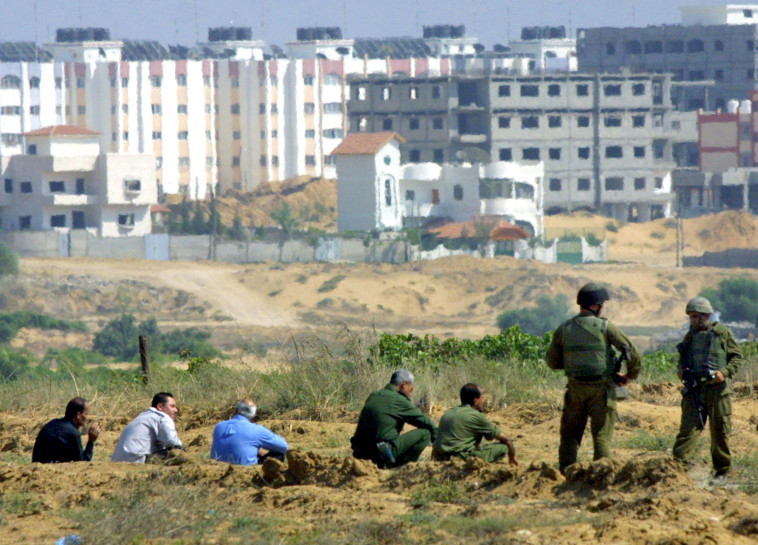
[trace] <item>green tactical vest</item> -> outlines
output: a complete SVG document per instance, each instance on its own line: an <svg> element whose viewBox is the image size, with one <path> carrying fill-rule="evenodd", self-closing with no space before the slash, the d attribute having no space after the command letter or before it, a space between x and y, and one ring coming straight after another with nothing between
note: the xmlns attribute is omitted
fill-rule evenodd
<svg viewBox="0 0 758 545"><path fill-rule="evenodd" d="M612 374L614 366L611 348L606 338L607 320L599 317L578 315L563 324L563 354L565 373L569 377L608 376Z"/></svg>
<svg viewBox="0 0 758 545"><path fill-rule="evenodd" d="M706 374L709 370L714 371L723 369L727 363L727 354L725 348L718 331L719 328L718 323L715 327L710 327L706 330L694 333L688 333L685 343L685 349L684 354L686 361L682 362L684 367L692 370L697 374Z"/></svg>

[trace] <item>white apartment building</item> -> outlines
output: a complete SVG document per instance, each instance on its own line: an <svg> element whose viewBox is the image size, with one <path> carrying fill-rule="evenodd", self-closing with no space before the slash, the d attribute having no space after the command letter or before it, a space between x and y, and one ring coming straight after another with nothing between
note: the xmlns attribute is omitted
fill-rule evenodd
<svg viewBox="0 0 758 545"><path fill-rule="evenodd" d="M0 194L0 225L5 231L28 230L54 230L66 232L72 229L86 229L93 234L103 237L140 236L151 233L150 205L157 202L157 190L155 178L154 157L148 154L101 152L100 133L78 126L58 125L27 132L22 135L26 150L7 159L2 167L3 190Z"/></svg>
<svg viewBox="0 0 758 545"><path fill-rule="evenodd" d="M495 162L482 165L472 164L401 163L399 147L405 141L399 134L389 132L351 134L333 151L337 165L338 204L338 230L344 231L398 230L404 226L422 226L432 219L448 219L459 223L482 217L503 219L521 227L532 236L539 236L543 234L542 189L542 163L524 165L513 162Z"/></svg>

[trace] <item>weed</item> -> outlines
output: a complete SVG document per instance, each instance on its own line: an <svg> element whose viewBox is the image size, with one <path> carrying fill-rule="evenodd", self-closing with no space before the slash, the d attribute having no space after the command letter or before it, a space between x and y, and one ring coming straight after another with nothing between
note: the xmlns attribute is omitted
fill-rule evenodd
<svg viewBox="0 0 758 545"><path fill-rule="evenodd" d="M321 309L332 308L334 305L334 300L331 298L325 298L317 302L316 307Z"/></svg>
<svg viewBox="0 0 758 545"><path fill-rule="evenodd" d="M650 234L651 239L652 238L658 240L663 240L665 237L665 233L659 231L655 231Z"/></svg>
<svg viewBox="0 0 758 545"><path fill-rule="evenodd" d="M308 276L306 275L299 275L296 279L297 282L301 284L305 284L307 282L308 278Z"/></svg>
<svg viewBox="0 0 758 545"><path fill-rule="evenodd" d="M274 297L280 294L282 290L280 288L279 290L275 290L268 293L269 298L270 297Z"/></svg>
<svg viewBox="0 0 758 545"><path fill-rule="evenodd" d="M428 507L432 502L461 504L465 502L467 498L466 493L455 482L448 482L444 483L433 483L419 489L413 491L410 495L410 503L413 508L421 508Z"/></svg>
<svg viewBox="0 0 758 545"><path fill-rule="evenodd" d="M673 445L671 435L667 434L651 433L647 431L640 431L620 442L619 446L624 448L648 451L668 452Z"/></svg>
<svg viewBox="0 0 758 545"><path fill-rule="evenodd" d="M347 277L344 275L337 275L326 281L316 290L320 293L334 290L342 280L343 280Z"/></svg>
<svg viewBox="0 0 758 545"><path fill-rule="evenodd" d="M614 232L614 233L618 232L618 227L615 222L611 221L606 224L605 228L607 231Z"/></svg>

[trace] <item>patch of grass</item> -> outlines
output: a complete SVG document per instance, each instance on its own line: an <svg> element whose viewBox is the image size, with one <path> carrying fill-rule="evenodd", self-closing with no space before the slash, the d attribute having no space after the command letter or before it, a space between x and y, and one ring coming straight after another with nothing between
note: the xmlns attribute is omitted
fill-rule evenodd
<svg viewBox="0 0 758 545"><path fill-rule="evenodd" d="M280 294L282 290L280 288L279 290L275 290L268 293L269 298L270 297L274 297Z"/></svg>
<svg viewBox="0 0 758 545"><path fill-rule="evenodd" d="M619 446L623 448L662 452L669 452L673 446L673 437L669 434L665 434L651 433L647 431L640 431L620 442Z"/></svg>
<svg viewBox="0 0 758 545"><path fill-rule="evenodd" d="M334 305L334 300L331 298L325 298L317 302L316 306L321 309L332 308Z"/></svg>
<svg viewBox="0 0 758 545"><path fill-rule="evenodd" d="M308 276L306 275L300 275L296 278L296 282L301 283L299 284L304 284L307 282L308 278Z"/></svg>
<svg viewBox="0 0 758 545"><path fill-rule="evenodd" d="M347 277L344 275L337 275L324 282L317 290L317 292L321 293L334 290L338 286L340 282Z"/></svg>
<svg viewBox="0 0 758 545"><path fill-rule="evenodd" d="M433 483L413 491L410 495L410 503L413 508L421 508L428 507L432 502L443 503L452 503L457 504L464 503L467 499L465 491L454 482L447 482L443 483Z"/></svg>
<svg viewBox="0 0 758 545"><path fill-rule="evenodd" d="M747 494L754 495L758 495L758 452L751 452L748 454L738 455L734 457L732 467L733 467L731 480L737 483L739 490Z"/></svg>
<svg viewBox="0 0 758 545"><path fill-rule="evenodd" d="M652 238L658 240L663 240L665 237L665 233L659 231L655 231L650 234L651 239Z"/></svg>
<svg viewBox="0 0 758 545"><path fill-rule="evenodd" d="M618 227L615 222L611 221L606 224L605 227L606 230L614 233L618 232Z"/></svg>
<svg viewBox="0 0 758 545"><path fill-rule="evenodd" d="M38 514L48 509L47 505L39 499L37 495L29 493L15 493L13 494L6 494L0 495L0 513L5 513L14 515L25 516Z"/></svg>

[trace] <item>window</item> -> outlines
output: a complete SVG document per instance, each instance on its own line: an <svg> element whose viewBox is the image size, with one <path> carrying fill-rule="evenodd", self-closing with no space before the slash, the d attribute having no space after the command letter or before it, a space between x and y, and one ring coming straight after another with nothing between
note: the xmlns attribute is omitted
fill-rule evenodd
<svg viewBox="0 0 758 545"><path fill-rule="evenodd" d="M260 165L265 167L267 164L267 159L266 155L261 155L260 158L259 163L260 161Z"/></svg>
<svg viewBox="0 0 758 545"><path fill-rule="evenodd" d="M666 53L684 53L684 42L680 40L674 40L666 42Z"/></svg>
<svg viewBox="0 0 758 545"><path fill-rule="evenodd" d="M211 132L212 131L209 130L205 131L205 139L207 140L211 140L212 136ZM265 134L264 132L263 138L265 138Z"/></svg>
<svg viewBox="0 0 758 545"><path fill-rule="evenodd" d="M510 95L510 85L499 85L498 90L498 96L501 97L509 97Z"/></svg>
<svg viewBox="0 0 758 545"><path fill-rule="evenodd" d="M549 148L548 153L549 151L549 159L552 160L560 160L561 156L561 149L559 148Z"/></svg>
<svg viewBox="0 0 758 545"><path fill-rule="evenodd" d="M562 184L561 179L557 178L550 178L549 181L549 190L555 192L559 192L562 188Z"/></svg>
<svg viewBox="0 0 758 545"><path fill-rule="evenodd" d="M49 181L49 189L51 193L61 193L65 192L65 182L63 181Z"/></svg>
<svg viewBox="0 0 758 545"><path fill-rule="evenodd" d="M233 156L232 159L232 166L235 167L239 167L240 165L240 157L238 156Z"/></svg>
<svg viewBox="0 0 758 545"><path fill-rule="evenodd" d="M203 79L203 86L206 87L210 87L211 85L211 80L210 76L204 76Z"/></svg>
<svg viewBox="0 0 758 545"><path fill-rule="evenodd" d="M588 96L589 94L589 85L587 84L577 84L576 87L576 92L577 96Z"/></svg>
<svg viewBox="0 0 758 545"><path fill-rule="evenodd" d="M391 206L392 204L391 179L385 179L384 183L385 187L385 202L386 206Z"/></svg>
<svg viewBox="0 0 758 545"><path fill-rule="evenodd" d="M57 89L61 89L62 87L62 78L55 78L55 88Z"/></svg>
<svg viewBox="0 0 758 545"><path fill-rule="evenodd" d="M588 116L578 116L577 119L577 126L580 127L584 128L589 127L590 123L590 117Z"/></svg>
<svg viewBox="0 0 758 545"><path fill-rule="evenodd" d="M623 177L609 177L605 179L605 190L610 191L619 190L623 190Z"/></svg>
<svg viewBox="0 0 758 545"><path fill-rule="evenodd" d="M663 53L663 42L659 40L654 41L646 41L644 44L644 50L645 54L658 54Z"/></svg>
<svg viewBox="0 0 758 545"><path fill-rule="evenodd" d="M5 178L4 181L4 187L5 193L13 193L13 180L9 178Z"/></svg>
<svg viewBox="0 0 758 545"><path fill-rule="evenodd" d="M314 84L314 80L313 76L309 76L304 76L303 81L304 85L308 86L312 86Z"/></svg>
<svg viewBox="0 0 758 545"><path fill-rule="evenodd" d="M333 166L336 164L334 155L325 155L323 159L323 164L329 166Z"/></svg>
<svg viewBox="0 0 758 545"><path fill-rule="evenodd" d="M417 100L418 98L418 87L412 85L409 89L409 98L412 100Z"/></svg>
<svg viewBox="0 0 758 545"><path fill-rule="evenodd" d="M118 225L121 227L133 227L135 223L135 217L133 213L129 214L118 214Z"/></svg>
<svg viewBox="0 0 758 545"><path fill-rule="evenodd" d="M241 138L241 131L233 131L233 140L240 140Z"/></svg>
<svg viewBox="0 0 758 545"><path fill-rule="evenodd" d="M124 182L124 191L134 193L141 191L141 180L137 179L125 179Z"/></svg>
<svg viewBox="0 0 758 545"><path fill-rule="evenodd" d="M177 163L178 167L186 168L190 166L190 162L189 157L179 157Z"/></svg>
<svg viewBox="0 0 758 545"><path fill-rule="evenodd" d="M240 112L240 107L239 103L233 103L230 109L232 114L239 114ZM272 107L271 111L274 112L276 111L275 106L277 105L273 104L272 103Z"/></svg>
<svg viewBox="0 0 758 545"><path fill-rule="evenodd" d="M188 131L179 131L177 134L177 138L180 140L187 140L188 138Z"/></svg>
<svg viewBox="0 0 758 545"><path fill-rule="evenodd" d="M150 79L151 86L157 88L162 86L162 77L160 76L151 76Z"/></svg>
<svg viewBox="0 0 758 545"><path fill-rule="evenodd" d="M383 130L392 130L393 127L393 123L391 118L386 118L382 120L382 126Z"/></svg>
<svg viewBox="0 0 758 545"><path fill-rule="evenodd" d="M522 148L522 160L533 160L540 161L540 148Z"/></svg>
<svg viewBox="0 0 758 545"><path fill-rule="evenodd" d="M418 118L413 118L409 120L409 130L418 130L420 126L420 122Z"/></svg>
<svg viewBox="0 0 758 545"><path fill-rule="evenodd" d="M499 151L499 160L502 161L512 161L512 149L510 148L500 148Z"/></svg>
<svg viewBox="0 0 758 545"><path fill-rule="evenodd" d="M625 42L624 47L625 53L630 54L638 54L642 53L642 45L639 41L635 40L632 40Z"/></svg>
<svg viewBox="0 0 758 545"><path fill-rule="evenodd" d="M33 115L40 115L40 106L38 105L32 105L34 106L30 106L30 114Z"/></svg>
<svg viewBox="0 0 758 545"><path fill-rule="evenodd" d="M122 87L128 87L129 83L129 79L127 78L122 78Z"/></svg>
<svg viewBox="0 0 758 545"><path fill-rule="evenodd" d="M339 74L333 73L327 73L324 78L324 84L328 86L338 86L342 84L342 80Z"/></svg>
<svg viewBox="0 0 758 545"><path fill-rule="evenodd" d="M341 113L342 111L342 104L338 102L331 102L333 103L328 103L324 104L324 112L327 113Z"/></svg>
<svg viewBox="0 0 758 545"><path fill-rule="evenodd" d="M408 201L414 201L415 199L415 191L413 190L406 190L405 195L405 200Z"/></svg>
<svg viewBox="0 0 758 545"><path fill-rule="evenodd" d="M77 78L76 81L76 86L81 89L85 88L85 78Z"/></svg>
<svg viewBox="0 0 758 545"><path fill-rule="evenodd" d="M29 79L29 87L32 89L38 89L40 86L40 78L37 77L33 77Z"/></svg>
<svg viewBox="0 0 758 545"><path fill-rule="evenodd" d="M703 70L694 70L688 72L688 80L691 81L701 81L705 79L705 71Z"/></svg>
<svg viewBox="0 0 758 545"><path fill-rule="evenodd" d="M743 16L746 18L752 18L753 16L753 10L751 9L743 9Z"/></svg>
<svg viewBox="0 0 758 545"><path fill-rule="evenodd" d="M645 147L643 146L635 146L633 149L635 158L644 158L645 156Z"/></svg>
<svg viewBox="0 0 758 545"><path fill-rule="evenodd" d="M643 83L636 83L632 85L632 94L635 96L643 96L645 93L645 84Z"/></svg>
<svg viewBox="0 0 758 545"><path fill-rule="evenodd" d="M155 160L155 165L156 169L160 169L162 166L162 159L164 159L160 156L157 156Z"/></svg>
<svg viewBox="0 0 758 545"><path fill-rule="evenodd" d="M37 145L35 144L31 144L27 146L27 154L30 155L36 155L37 151Z"/></svg>
<svg viewBox="0 0 758 545"><path fill-rule="evenodd" d="M309 114L313 114L315 111L315 104L313 103L304 103L304 113ZM265 113L265 104L261 104L261 109L260 113Z"/></svg>
<svg viewBox="0 0 758 545"><path fill-rule="evenodd" d="M77 107L77 111L78 115L86 115L86 106L82 105L80 105Z"/></svg>
<svg viewBox="0 0 758 545"><path fill-rule="evenodd" d="M439 86L435 85L436 86L432 86L431 93L433 99L439 99L441 96L441 91Z"/></svg>
<svg viewBox="0 0 758 545"><path fill-rule="evenodd" d="M539 85L532 85L522 84L520 87L520 95L523 97L535 97L539 96Z"/></svg>
<svg viewBox="0 0 758 545"><path fill-rule="evenodd" d="M343 136L342 129L336 128L332 128L330 129L325 129L323 132L323 136L326 138L331 138L335 139L342 138Z"/></svg>
<svg viewBox="0 0 758 545"><path fill-rule="evenodd" d="M432 189L432 204L438 204L440 203L439 190L437 189Z"/></svg>
<svg viewBox="0 0 758 545"><path fill-rule="evenodd" d="M152 134L152 139L155 140L161 140L162 138L162 132L160 131L153 131Z"/></svg>
<svg viewBox="0 0 758 545"><path fill-rule="evenodd" d="M724 78L724 73L723 69L715 69L714 72L714 80L718 81L722 81Z"/></svg>
<svg viewBox="0 0 758 545"><path fill-rule="evenodd" d="M151 104L151 108L152 114L162 114L162 105L160 104Z"/></svg>
<svg viewBox="0 0 758 545"><path fill-rule="evenodd" d="M663 178L661 177L657 177L654 179L655 185L655 189L662 189L663 187Z"/></svg>
<svg viewBox="0 0 758 545"><path fill-rule="evenodd" d="M639 191L640 190L644 190L645 188L646 183L646 179L643 177L639 178L634 178L634 189Z"/></svg>
<svg viewBox="0 0 758 545"><path fill-rule="evenodd" d="M25 216L19 216L19 229L22 230L27 230L31 229L31 215L27 215Z"/></svg>
<svg viewBox="0 0 758 545"><path fill-rule="evenodd" d="M718 39L714 41L714 51L719 52L725 51L724 50L724 44L722 40Z"/></svg>
<svg viewBox="0 0 758 545"><path fill-rule="evenodd" d="M588 178L579 178L577 181L577 190L580 191L589 191L590 189L590 179Z"/></svg>
<svg viewBox="0 0 758 545"><path fill-rule="evenodd" d="M433 162L438 163L442 163L444 160L444 151L441 149L434 149L433 152Z"/></svg>
<svg viewBox="0 0 758 545"><path fill-rule="evenodd" d="M237 77L232 77L230 80L230 84L232 88L238 88L239 86L239 78ZM272 86L277 84L276 78L271 78L271 82Z"/></svg>
<svg viewBox="0 0 758 545"><path fill-rule="evenodd" d="M57 214L50 217L50 225L52 228L61 227L66 227L66 214Z"/></svg>
<svg viewBox="0 0 758 545"><path fill-rule="evenodd" d="M463 200L464 193L463 188L460 184L456 184L453 188L453 196L454 200L459 201Z"/></svg>
<svg viewBox="0 0 758 545"><path fill-rule="evenodd" d="M306 155L305 158L305 165L308 166L315 166L316 164L316 160L315 155Z"/></svg>
<svg viewBox="0 0 758 545"><path fill-rule="evenodd" d="M366 87L361 86L356 88L356 100L363 101L367 100L366 99Z"/></svg>
<svg viewBox="0 0 758 545"><path fill-rule="evenodd" d="M579 159L589 159L590 157L590 147L579 147L577 150L577 154Z"/></svg>
<svg viewBox="0 0 758 545"><path fill-rule="evenodd" d="M555 97L559 97L561 94L561 90L560 85L556 84L551 84L549 85L548 86L548 96Z"/></svg>
<svg viewBox="0 0 758 545"><path fill-rule="evenodd" d="M687 53L696 53L704 51L704 42L699 39L694 39L687 42Z"/></svg>
<svg viewBox="0 0 758 545"><path fill-rule="evenodd" d="M57 116L61 116L62 114L62 108L59 104L55 109L56 109L56 114Z"/></svg>
<svg viewBox="0 0 758 545"><path fill-rule="evenodd" d="M435 130L442 130L443 128L443 119L440 117L434 117L432 121L432 128Z"/></svg>
<svg viewBox="0 0 758 545"><path fill-rule="evenodd" d="M386 101L390 99L391 97L391 91L390 87L387 86L382 88L381 92L381 96L382 100Z"/></svg>
<svg viewBox="0 0 758 545"><path fill-rule="evenodd" d="M177 113L180 114L187 114L188 112L188 108L186 104L179 104L177 107Z"/></svg>
<svg viewBox="0 0 758 545"><path fill-rule="evenodd" d="M645 125L645 116L643 115L633 115L632 118L632 123L633 127L637 128L644 127Z"/></svg>
<svg viewBox="0 0 758 545"><path fill-rule="evenodd" d="M278 166L279 164L279 160L277 155L273 155L271 158L271 162L272 166Z"/></svg>
<svg viewBox="0 0 758 545"><path fill-rule="evenodd" d="M746 79L749 80L750 80L754 79L755 75L755 70L753 69L747 69L746 72Z"/></svg>
<svg viewBox="0 0 758 545"><path fill-rule="evenodd" d="M521 129L530 129L539 128L539 116L523 116L521 119Z"/></svg>
<svg viewBox="0 0 758 545"><path fill-rule="evenodd" d="M409 161L412 162L420 162L420 150L416 149L411 149L409 155Z"/></svg>
<svg viewBox="0 0 758 545"><path fill-rule="evenodd" d="M186 87L187 85L187 79L186 75L182 74L177 74L176 79L177 86L182 87Z"/></svg>
<svg viewBox="0 0 758 545"><path fill-rule="evenodd" d="M607 42L606 45L606 54L609 55L614 55L616 52L616 48L614 43L612 42Z"/></svg>
<svg viewBox="0 0 758 545"><path fill-rule="evenodd" d="M557 128L561 127L562 123L562 119L561 116L555 115L550 115L552 116L548 116L548 126L551 128Z"/></svg>
<svg viewBox="0 0 758 545"><path fill-rule="evenodd" d="M654 140L653 144L653 148L654 158L659 159L664 158L665 148L665 141L661 140Z"/></svg>
<svg viewBox="0 0 758 545"><path fill-rule="evenodd" d="M85 179L83 178L77 178L75 184L75 194L80 195L86 194L85 193Z"/></svg>
<svg viewBox="0 0 758 545"><path fill-rule="evenodd" d="M124 131L122 135L123 140L128 140L129 138L129 133L128 131Z"/></svg>
<svg viewBox="0 0 758 545"><path fill-rule="evenodd" d="M5 115L20 115L21 111L19 106L2 106L0 109L0 114Z"/></svg>
<svg viewBox="0 0 758 545"><path fill-rule="evenodd" d="M510 128L510 117L503 116L499 116L501 117L498 117L498 127L501 128Z"/></svg>
<svg viewBox="0 0 758 545"><path fill-rule="evenodd" d="M621 84L605 84L604 87L604 96L620 96L622 93L622 88Z"/></svg>
<svg viewBox="0 0 758 545"><path fill-rule="evenodd" d="M604 126L607 127L619 127L622 125L622 121L621 117L617 116L606 116L604 119Z"/></svg>
<svg viewBox="0 0 758 545"><path fill-rule="evenodd" d="M305 138L310 139L315 138L315 130L313 129L306 129L305 132ZM264 134L261 139L265 138L265 131Z"/></svg>
<svg viewBox="0 0 758 545"><path fill-rule="evenodd" d="M5 145L11 146L15 145L19 145L21 141L21 135L14 133L2 133L0 136L0 141Z"/></svg>
<svg viewBox="0 0 758 545"><path fill-rule="evenodd" d="M607 146L605 149L605 158L623 158L623 150L621 146Z"/></svg>

